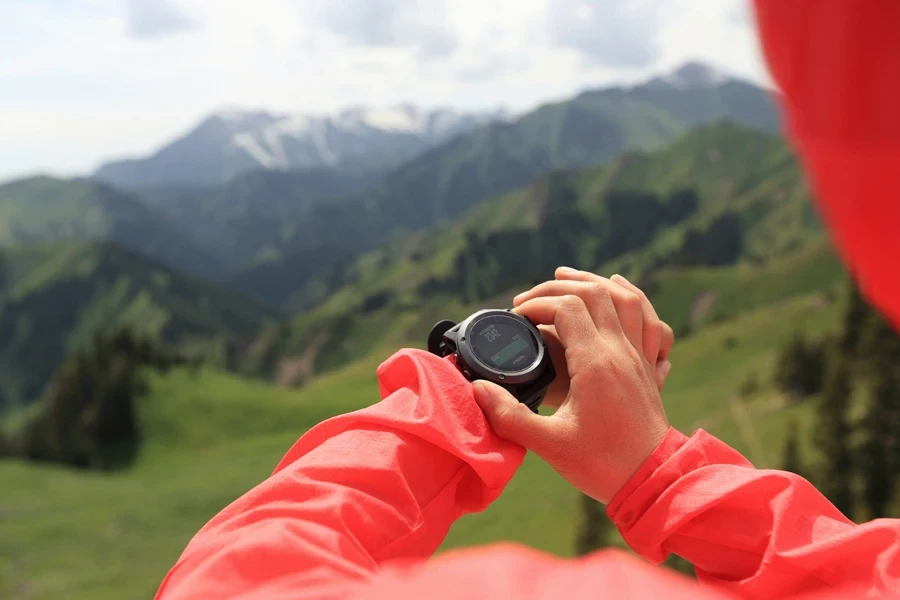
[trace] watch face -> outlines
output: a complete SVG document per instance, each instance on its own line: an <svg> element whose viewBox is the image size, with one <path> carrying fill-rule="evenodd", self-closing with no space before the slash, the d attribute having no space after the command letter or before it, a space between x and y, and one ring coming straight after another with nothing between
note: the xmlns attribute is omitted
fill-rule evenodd
<svg viewBox="0 0 900 600"><path fill-rule="evenodd" d="M518 317L503 315L489 315L477 320L472 326L469 341L477 358L486 365L496 370L513 373L527 370L538 359L538 343L530 329Z"/></svg>

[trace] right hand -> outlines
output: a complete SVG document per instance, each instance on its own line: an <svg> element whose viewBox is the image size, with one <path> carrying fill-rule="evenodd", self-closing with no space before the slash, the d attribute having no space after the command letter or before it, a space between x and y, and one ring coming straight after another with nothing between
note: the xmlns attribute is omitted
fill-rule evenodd
<svg viewBox="0 0 900 600"><path fill-rule="evenodd" d="M539 325L553 326L564 351L569 384L568 393L552 416L537 416L501 387L482 381L475 382L475 398L496 433L537 453L579 490L601 502L608 503L657 447L668 431L668 422L661 402L656 364L651 364L644 354L644 303L639 295L622 287L618 291L606 283L593 280L593 275L575 272L571 279L550 282L518 305L515 311Z"/></svg>
<svg viewBox="0 0 900 600"><path fill-rule="evenodd" d="M642 304L642 350L648 362L656 367L657 386L661 392L671 369L671 364L668 360L668 355L674 343L674 334L672 328L660 319L645 293L620 275L614 275L608 279L592 273L560 267L556 272L556 280L542 283L516 297L513 302L515 307L532 298L544 295L561 295L565 293L574 293L573 287L581 285L605 287L612 297L614 305L620 305L633 299L632 294L637 295ZM542 406L557 410L568 395L570 381L566 370L565 351L554 325L537 325L547 343L550 356L557 372L557 376L545 395ZM579 282L572 285L558 285L559 281Z"/></svg>

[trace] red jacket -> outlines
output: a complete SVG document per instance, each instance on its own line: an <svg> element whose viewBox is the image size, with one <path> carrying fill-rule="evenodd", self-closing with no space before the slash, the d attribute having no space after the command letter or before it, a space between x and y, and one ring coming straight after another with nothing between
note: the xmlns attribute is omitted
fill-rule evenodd
<svg viewBox="0 0 900 600"><path fill-rule="evenodd" d="M757 470L733 449L701 430L688 439L674 429L607 508L627 543L646 560L657 564L673 551L695 564L699 583L613 550L576 560L562 560L518 546L502 545L451 552L427 561L458 516L486 508L501 492L521 462L525 450L493 435L473 398L470 384L447 362L420 351L402 351L379 368L382 401L366 409L325 421L305 434L286 455L273 476L227 507L197 534L161 586L157 599L215 599L276 600L341 597L375 599L510 598L772 598L793 595L845 598L900 591L900 522L891 519L853 525L804 479L785 472ZM900 189L900 3L895 0L757 0L759 24L770 67L782 91L789 132L804 160L821 207L842 253L870 297L900 324L900 278L894 262L900 254L900 207L894 201Z"/></svg>

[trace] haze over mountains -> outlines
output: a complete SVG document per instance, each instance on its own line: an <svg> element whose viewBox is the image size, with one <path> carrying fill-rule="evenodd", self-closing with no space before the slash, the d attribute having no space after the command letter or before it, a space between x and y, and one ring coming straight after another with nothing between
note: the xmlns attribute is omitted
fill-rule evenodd
<svg viewBox="0 0 900 600"><path fill-rule="evenodd" d="M397 107L387 110L353 109L331 117L285 117L261 113L215 114L149 159L107 164L91 179L63 180L39 176L0 186L0 262L0 282L25 249L43 248L57 258L39 264L88 264L117 247L136 252L134 259L106 262L100 279L94 267L84 267L81 276L100 287L84 287L87 298L124 298L116 281L132 281L127 298L155 298L150 279L133 275L144 258L179 281L202 280L208 304L212 288L252 317L242 323L261 323L278 311L306 315L322 304L335 317L351 306L369 311L448 294L459 300L472 300L534 278L537 271L504 259L504 244L546 244L553 226L559 248L539 252L526 261L538 270L566 258L583 265L589 248L618 247L614 253L594 254L587 268L626 252L640 252L644 271L662 267L652 256L658 231L669 231L684 220L695 220L701 247L706 230L729 237L729 223L702 224L722 216L721 203L747 197L732 190L717 200L715 184L693 189L692 178L702 182L718 172L732 186L766 196L770 179L797 176L794 166L774 168L785 152L766 135L778 131L779 117L768 91L692 62L641 85L590 90L565 101L544 105L516 118ZM595 217L569 206L608 202L605 195L587 196L579 188L558 187L550 173L625 164L666 147L720 153L727 162L689 161L673 149L625 182L633 206L619 216ZM242 369L271 375L278 361L302 351L316 339L305 326L285 324L276 343L266 332L256 346L266 359L238 354ZM174 301L162 304L153 331L210 331L210 327L188 324L203 312L191 306L194 286L185 283ZM485 240L467 229L447 228L460 217L479 213L482 202L503 231ZM343 345L355 320L321 318L334 326L322 352L324 364L340 365ZM53 290L72 273L44 266L46 274L28 293ZM724 121L733 123L702 130L714 139L707 145L670 145L699 127ZM406 298L371 290L373 275L402 289L415 283L416 294ZM699 195L692 208L670 202L678 191L665 181L680 181ZM754 245L803 245L807 226ZM23 313L23 305L0 285L0 316ZM755 203L754 220L788 213L776 203ZM622 248L608 238L621 228L645 231ZM409 255L406 244L439 231L440 247L423 246ZM82 311L69 311L58 332L81 330ZM470 271L463 246L494 269ZM550 225L525 226L518 219L528 214L549 215ZM719 258L719 265L752 258L743 250ZM745 161L771 166L770 170L746 171ZM95 243L84 261L71 258L85 253L80 243ZM17 402L35 398L32 382L29 395L16 392ZM335 298L356 298L337 311ZM247 329L222 327L223 337Z"/></svg>

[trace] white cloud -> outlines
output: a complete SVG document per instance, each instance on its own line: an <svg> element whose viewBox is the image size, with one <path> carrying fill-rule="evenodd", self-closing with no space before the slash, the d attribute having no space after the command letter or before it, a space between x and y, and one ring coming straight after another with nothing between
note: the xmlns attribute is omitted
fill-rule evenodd
<svg viewBox="0 0 900 600"><path fill-rule="evenodd" d="M588 63L612 67L644 67L655 62L659 52L657 36L660 24L661 3L657 0L633 0L629 2L618 0L554 0L550 5L548 22L554 43L577 50Z"/></svg>
<svg viewBox="0 0 900 600"><path fill-rule="evenodd" d="M197 27L197 23L189 19L167 0L126 0L127 29L130 34L138 38L153 38L168 35Z"/></svg>
<svg viewBox="0 0 900 600"><path fill-rule="evenodd" d="M387 105L408 100L425 106L450 105L466 109L504 106L521 109L611 82L633 81L688 59L706 59L741 75L762 79L764 73L749 23L734 18L738 0L699 3L694 0L593 0L605 10L580 13L583 23L561 13L561 5L578 8L578 0L377 0L378 10L360 11L370 0L167 0L176 29L144 16L145 37L156 26L155 37L135 39L134 0L4 0L0 5L0 178L40 169L68 174L86 172L105 159L149 152L220 106L234 106L286 111L332 112L349 105ZM179 30L177 23L197 24L195 28L180 35L162 35ZM145 8L157 0L142 0Z"/></svg>
<svg viewBox="0 0 900 600"><path fill-rule="evenodd" d="M362 45L386 48L412 48L425 58L439 58L451 54L457 46L457 35L448 25L447 16L450 6L447 0L330 0L312 6L317 9L313 11L322 22L334 32Z"/></svg>

